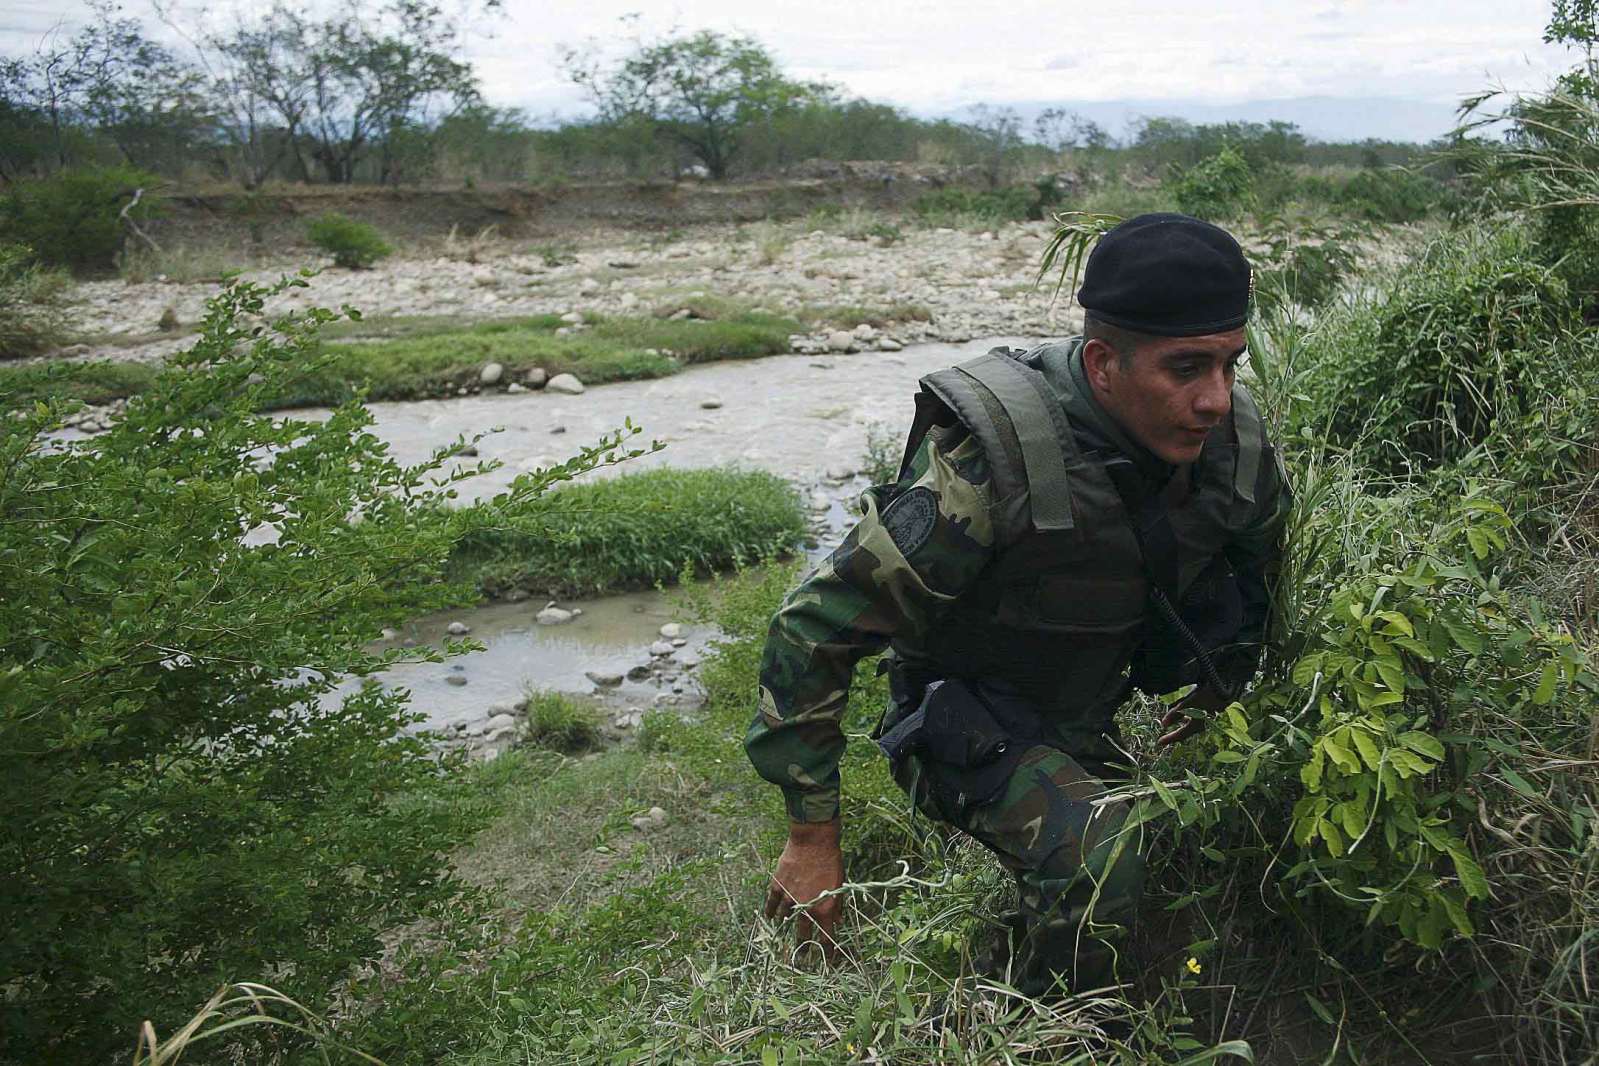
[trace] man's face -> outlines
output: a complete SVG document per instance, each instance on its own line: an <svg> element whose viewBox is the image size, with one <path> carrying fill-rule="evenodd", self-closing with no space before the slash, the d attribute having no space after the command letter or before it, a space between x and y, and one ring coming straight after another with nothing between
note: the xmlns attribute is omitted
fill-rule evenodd
<svg viewBox="0 0 1599 1066"><path fill-rule="evenodd" d="M1244 329L1229 332L1182 338L1160 338L1141 344L1125 367L1119 355L1100 339L1088 342L1083 354L1085 368L1100 403L1132 437L1164 461L1175 464L1195 462L1210 431L1229 414L1237 364L1246 349Z"/></svg>

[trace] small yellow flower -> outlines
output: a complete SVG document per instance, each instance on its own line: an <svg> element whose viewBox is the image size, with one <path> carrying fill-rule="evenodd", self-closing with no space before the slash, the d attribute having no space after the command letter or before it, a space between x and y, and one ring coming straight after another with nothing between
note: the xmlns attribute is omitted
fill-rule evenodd
<svg viewBox="0 0 1599 1066"><path fill-rule="evenodd" d="M1197 975L1201 973L1202 969L1201 965L1195 956L1187 959L1186 968L1193 974Z"/></svg>

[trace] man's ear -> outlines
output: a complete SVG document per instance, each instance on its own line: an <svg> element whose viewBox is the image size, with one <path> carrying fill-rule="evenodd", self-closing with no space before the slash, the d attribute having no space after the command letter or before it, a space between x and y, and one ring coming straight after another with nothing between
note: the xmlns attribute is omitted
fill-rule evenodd
<svg viewBox="0 0 1599 1066"><path fill-rule="evenodd" d="M1082 351L1082 357L1085 374L1096 392L1107 393L1113 391L1112 377L1118 369L1119 353L1107 342L1098 338L1087 340Z"/></svg>

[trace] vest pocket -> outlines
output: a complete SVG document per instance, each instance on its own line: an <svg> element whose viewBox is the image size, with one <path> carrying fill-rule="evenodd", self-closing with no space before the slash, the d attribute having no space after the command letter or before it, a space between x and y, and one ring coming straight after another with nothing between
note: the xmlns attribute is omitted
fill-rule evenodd
<svg viewBox="0 0 1599 1066"><path fill-rule="evenodd" d="M1070 573L1045 573L1028 589L1029 613L1034 624L1054 631L1115 636L1129 634L1143 624L1147 599L1147 580L1140 576Z"/></svg>

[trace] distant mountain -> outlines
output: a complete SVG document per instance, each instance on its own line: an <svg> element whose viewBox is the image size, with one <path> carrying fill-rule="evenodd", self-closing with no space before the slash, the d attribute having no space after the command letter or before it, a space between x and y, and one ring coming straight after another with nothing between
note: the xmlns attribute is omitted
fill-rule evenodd
<svg viewBox="0 0 1599 1066"><path fill-rule="evenodd" d="M1344 142L1368 139L1426 143L1447 134L1455 125L1456 103L1402 98L1344 98L1319 96L1282 99L1245 101L1232 104L1211 104L1180 100L1050 101L1010 102L1029 125L1038 113L1052 106L1076 112L1097 123L1119 139L1127 133L1130 124L1144 116L1170 116L1201 124L1241 121L1265 122L1276 119L1294 123L1308 136L1318 140ZM928 114L912 107L912 111L934 117L964 118L963 112Z"/></svg>

